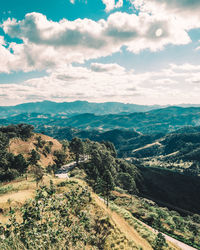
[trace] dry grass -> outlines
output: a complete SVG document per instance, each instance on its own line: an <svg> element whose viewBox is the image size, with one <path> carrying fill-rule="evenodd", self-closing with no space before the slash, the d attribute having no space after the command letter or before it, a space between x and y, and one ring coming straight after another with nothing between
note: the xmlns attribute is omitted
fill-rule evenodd
<svg viewBox="0 0 200 250"><path fill-rule="evenodd" d="M36 134L36 132L33 136L26 141L23 141L23 140L19 138L15 138L11 139L9 146L8 151L14 154L15 155L22 154L26 159L29 157L29 153L34 149L36 150L36 147L37 141L36 137L41 136L41 139L45 141L47 146L48 142L52 142L54 144L53 145L51 149L51 153L46 155L46 156L42 153L42 149L38 149L38 154L39 152L41 159L37 162L44 167L49 166L47 165L52 164L54 163L53 158L53 152L57 150L61 150L62 149L62 145L58 140L54 139L51 137L41 134ZM69 154L67 151L67 156L69 159Z"/></svg>
<svg viewBox="0 0 200 250"><path fill-rule="evenodd" d="M0 208L3 209L3 213L0 213L0 223L4 223L8 222L8 217L7 215L10 208L15 208L18 212L27 199L30 199L34 197L36 189L36 183L31 175L29 175L27 181L24 177L24 179L15 180L8 183L4 183L0 185L0 188L4 187L4 189L8 188L8 192L4 193L5 194L0 194ZM40 184L49 185L50 180L52 180L56 184L60 183L63 180L56 178L51 177L53 176L48 175L43 177L43 182ZM20 219L18 215L17 217L19 219Z"/></svg>
<svg viewBox="0 0 200 250"><path fill-rule="evenodd" d="M152 249L151 245L149 244L147 240L143 239L135 229L121 216L106 206L102 200L100 200L98 196L94 193L91 194L96 205L96 206L102 210L102 214L106 215L110 220L114 228L110 236L108 237L107 242L107 249L128 249L126 250L133 249L146 249L144 250ZM75 179L74 177L74 180L78 181L79 184L83 186L87 186L87 185L83 180ZM96 212L96 208L95 211L93 212Z"/></svg>
<svg viewBox="0 0 200 250"><path fill-rule="evenodd" d="M137 250L141 248L146 250L151 249L152 249L151 245L144 239L140 236L136 230L131 226L129 224L123 217L119 215L115 212L106 207L106 205L95 195L94 194L95 200L95 201L98 205L104 209L104 210L109 216L115 225L120 231L122 235L124 235L128 242L134 241L135 247L137 246ZM130 249L132 249L131 247Z"/></svg>
<svg viewBox="0 0 200 250"><path fill-rule="evenodd" d="M125 220L122 215L120 215L106 206L99 198L96 194L92 193L92 202L90 208L88 212L92 218L99 217L103 221L108 221L106 225L109 227L107 229L103 227L102 228L103 235L108 229L110 233L106 236L105 249L113 249L117 250L122 249L126 250L137 249L142 249L147 250L152 248L148 241L141 236L128 221ZM4 213L0 215L0 222L4 223L8 222L8 218L7 214L10 207L17 209L16 216L17 220L21 222L20 212L19 210L26 200L34 197L35 192L36 188L36 184L31 176L29 176L28 180L23 179L19 181L15 181L2 185L5 189L8 185L12 186L12 190L7 193L0 195L0 208L4 209ZM69 185L59 188L58 192L62 192L79 185L83 187L87 187L91 191L87 184L82 180L74 178L70 178L70 180L66 180L55 178L49 175L44 177L43 184L48 185L51 179L55 185L64 181L69 182ZM70 181L75 181L73 182L70 185Z"/></svg>

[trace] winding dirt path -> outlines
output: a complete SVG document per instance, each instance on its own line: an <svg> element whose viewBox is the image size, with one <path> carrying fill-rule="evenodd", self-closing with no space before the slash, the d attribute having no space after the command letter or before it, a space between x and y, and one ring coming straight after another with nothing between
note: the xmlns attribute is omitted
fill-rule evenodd
<svg viewBox="0 0 200 250"><path fill-rule="evenodd" d="M139 246L146 250L151 250L153 249L149 243L139 235L139 233L124 220L126 219L124 219L115 212L110 210L104 203L103 201L99 199L99 197L95 194L93 194L93 196L97 205L103 208L103 210L107 212L111 219L121 231L127 238L128 240L133 241Z"/></svg>

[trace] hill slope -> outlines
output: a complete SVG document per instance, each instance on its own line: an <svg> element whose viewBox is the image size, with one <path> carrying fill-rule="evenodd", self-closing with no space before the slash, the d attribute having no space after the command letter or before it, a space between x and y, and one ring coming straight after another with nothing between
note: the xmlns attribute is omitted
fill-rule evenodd
<svg viewBox="0 0 200 250"><path fill-rule="evenodd" d="M60 150L62 149L62 145L58 140L54 139L51 137L41 134L33 133L35 134L25 141L19 138L14 138L10 140L9 144L8 151L13 154L16 155L22 154L25 158L26 159L29 157L32 150L37 150L40 156L40 158L38 162L41 166L46 167L50 164L50 165L54 163L53 158L54 160L54 153L56 150ZM40 146L42 147L38 147L38 139L42 142L45 144ZM50 151L45 151L45 147L49 147Z"/></svg>
<svg viewBox="0 0 200 250"><path fill-rule="evenodd" d="M48 101L42 101L44 102L26 103L14 106L8 106L0 107L0 118L18 114L23 113L40 113L57 114L57 113L70 115L74 114L89 113L94 113L99 115L108 114L113 114L125 112L130 112L128 113L137 112L142 112L161 107L159 106L150 106L131 104L127 104L116 102L95 103L91 103L86 101L81 101L67 102L59 103Z"/></svg>
<svg viewBox="0 0 200 250"><path fill-rule="evenodd" d="M39 131L45 131L50 128L57 129L68 127L89 131L93 130L106 131L116 129L134 129L139 132L144 134L161 133L166 133L174 131L181 128L185 126L198 126L200 121L199 119L200 111L199 107L194 108L194 107L187 108L175 107L170 107L166 108L154 110L146 112L140 112L121 114L113 114L97 115L93 113L89 113L69 115L61 113L59 115L59 109L55 114L49 113L21 113L17 115L8 116L5 118L0 119L0 125L4 125L24 123L32 124Z"/></svg>
<svg viewBox="0 0 200 250"><path fill-rule="evenodd" d="M25 247L38 249L39 247L47 249L60 249L70 245L70 249L96 249L142 249L153 249L146 239L141 237L137 231L132 227L120 216L106 207L84 182L76 179L64 182L60 180L51 178L56 185L54 186L47 184L47 179L45 182L46 186L37 191L34 199L33 188L30 193L31 201L26 201L22 199L17 203L12 200L10 204L15 205L12 211L17 217L17 224L12 220L7 223L12 225L10 232L15 229L15 234L5 233L5 238L0 238L0 249L21 249ZM4 197L9 198L17 196L19 193L21 198L24 192L24 197L29 198L27 191L23 190L13 194L0 195L1 199L0 205L4 208L3 216L0 216L5 221L6 214L9 209L9 204L6 202ZM31 224L29 224L27 216L32 216ZM40 214L40 217L36 218L36 212ZM41 222L46 223L43 229ZM22 235L20 230L24 230ZM20 206L22 208L20 212Z"/></svg>

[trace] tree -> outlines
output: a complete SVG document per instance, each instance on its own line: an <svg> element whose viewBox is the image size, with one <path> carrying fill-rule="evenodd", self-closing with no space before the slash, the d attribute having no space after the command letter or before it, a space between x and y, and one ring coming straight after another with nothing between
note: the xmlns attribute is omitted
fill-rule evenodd
<svg viewBox="0 0 200 250"><path fill-rule="evenodd" d="M83 154L84 154L84 145L83 141L79 138L76 137L72 139L69 145L70 151L75 154L75 158L77 166L79 163L80 155Z"/></svg>
<svg viewBox="0 0 200 250"><path fill-rule="evenodd" d="M15 169L21 174L26 172L28 166L28 162L25 159L22 154L17 155L17 156L12 155L14 154L9 153L9 167L13 169Z"/></svg>
<svg viewBox="0 0 200 250"><path fill-rule="evenodd" d="M69 147L69 143L68 140L62 140L61 142L62 146L62 149L65 153L68 147Z"/></svg>
<svg viewBox="0 0 200 250"><path fill-rule="evenodd" d="M91 154L90 167L89 172L90 178L95 179L96 182L94 186L95 190L102 193L107 202L107 207L109 202L110 191L114 189L114 179L116 174L115 165L115 160L110 151L108 151L104 144L102 144L96 143L91 150Z"/></svg>
<svg viewBox="0 0 200 250"><path fill-rule="evenodd" d="M120 174L119 172L117 179L118 179L120 184L123 189L127 190L129 194L134 194L136 192L137 188L136 189L136 184L133 177L128 173L125 173L121 172ZM131 198L131 203L132 201L132 196Z"/></svg>
<svg viewBox="0 0 200 250"><path fill-rule="evenodd" d="M30 154L30 156L28 160L29 160L29 164L32 165L36 165L37 163L40 159L40 155L37 151L33 149Z"/></svg>
<svg viewBox="0 0 200 250"><path fill-rule="evenodd" d="M34 127L32 125L26 124L19 124L18 126L17 124L17 129L19 133L19 137L20 137L25 140L31 137L33 134Z"/></svg>
<svg viewBox="0 0 200 250"><path fill-rule="evenodd" d="M55 164L56 162L57 168L59 168L65 164L66 162L66 153L64 151L60 150L56 150L55 152L54 150L54 157L55 155L54 160Z"/></svg>
<svg viewBox="0 0 200 250"><path fill-rule="evenodd" d="M52 165L49 164L46 168L46 172L52 174L55 178L55 173L57 172L58 168L56 164L52 164Z"/></svg>
<svg viewBox="0 0 200 250"><path fill-rule="evenodd" d="M117 153L115 147L113 143L109 141L104 141L102 142L111 153L112 156L115 157L117 156Z"/></svg>
<svg viewBox="0 0 200 250"><path fill-rule="evenodd" d="M36 137L37 143L35 144L37 148L43 148L46 143L44 139L43 141L41 136L38 136Z"/></svg>
<svg viewBox="0 0 200 250"><path fill-rule="evenodd" d="M165 237L161 234L163 233L158 233L155 239L154 244L154 249L157 250L162 250L163 248L168 246L168 244L166 242Z"/></svg>
<svg viewBox="0 0 200 250"><path fill-rule="evenodd" d="M105 194L104 197L106 196L107 206L108 207L110 193L112 189L113 191L114 187L114 181L112 176L109 170L107 168L102 177L102 181L101 186L102 184L103 193Z"/></svg>
<svg viewBox="0 0 200 250"><path fill-rule="evenodd" d="M7 164L7 149L9 141L9 139L3 134L5 133L0 132L0 166L1 168L5 168L5 167Z"/></svg>
<svg viewBox="0 0 200 250"><path fill-rule="evenodd" d="M32 165L32 167L31 172L33 173L35 181L36 181L36 186L38 187L39 182L43 180L44 172L41 166L39 165Z"/></svg>

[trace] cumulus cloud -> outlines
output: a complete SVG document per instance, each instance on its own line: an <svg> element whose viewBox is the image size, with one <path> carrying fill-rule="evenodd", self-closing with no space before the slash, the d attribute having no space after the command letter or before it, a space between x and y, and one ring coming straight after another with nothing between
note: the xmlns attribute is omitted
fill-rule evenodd
<svg viewBox="0 0 200 250"><path fill-rule="evenodd" d="M127 50L138 54L141 50L148 49L155 51L163 49L166 44L186 44L190 42L190 38L180 23L165 17L160 18L144 13L138 15L118 12L110 15L107 20L94 21L89 19L79 19L71 21L65 19L55 22L49 20L43 15L39 13L28 13L23 20L19 21L12 19L6 20L2 25L4 31L7 35L21 39L24 42L20 44L12 43L6 47L0 44L2 52L5 56L6 66L3 66L3 61L0 65L1 70L7 71L14 70L21 70L28 71L32 70L53 68L63 64L69 64L73 62L83 63L85 60L97 58L109 55L120 50L122 46L126 46Z"/></svg>
<svg viewBox="0 0 200 250"><path fill-rule="evenodd" d="M119 8L123 6L123 0L118 0L117 4L116 2L115 4L115 0L102 0L102 1L106 6L106 10L105 8L106 12L108 12L116 8Z"/></svg>
<svg viewBox="0 0 200 250"><path fill-rule="evenodd" d="M146 13L150 13L159 16L170 16L175 18L173 19L178 19L181 24L187 29L197 28L200 27L200 18L199 14L200 10L200 1L198 0L167 0L150 0L152 1L146 0L130 0L135 7L142 11Z"/></svg>

